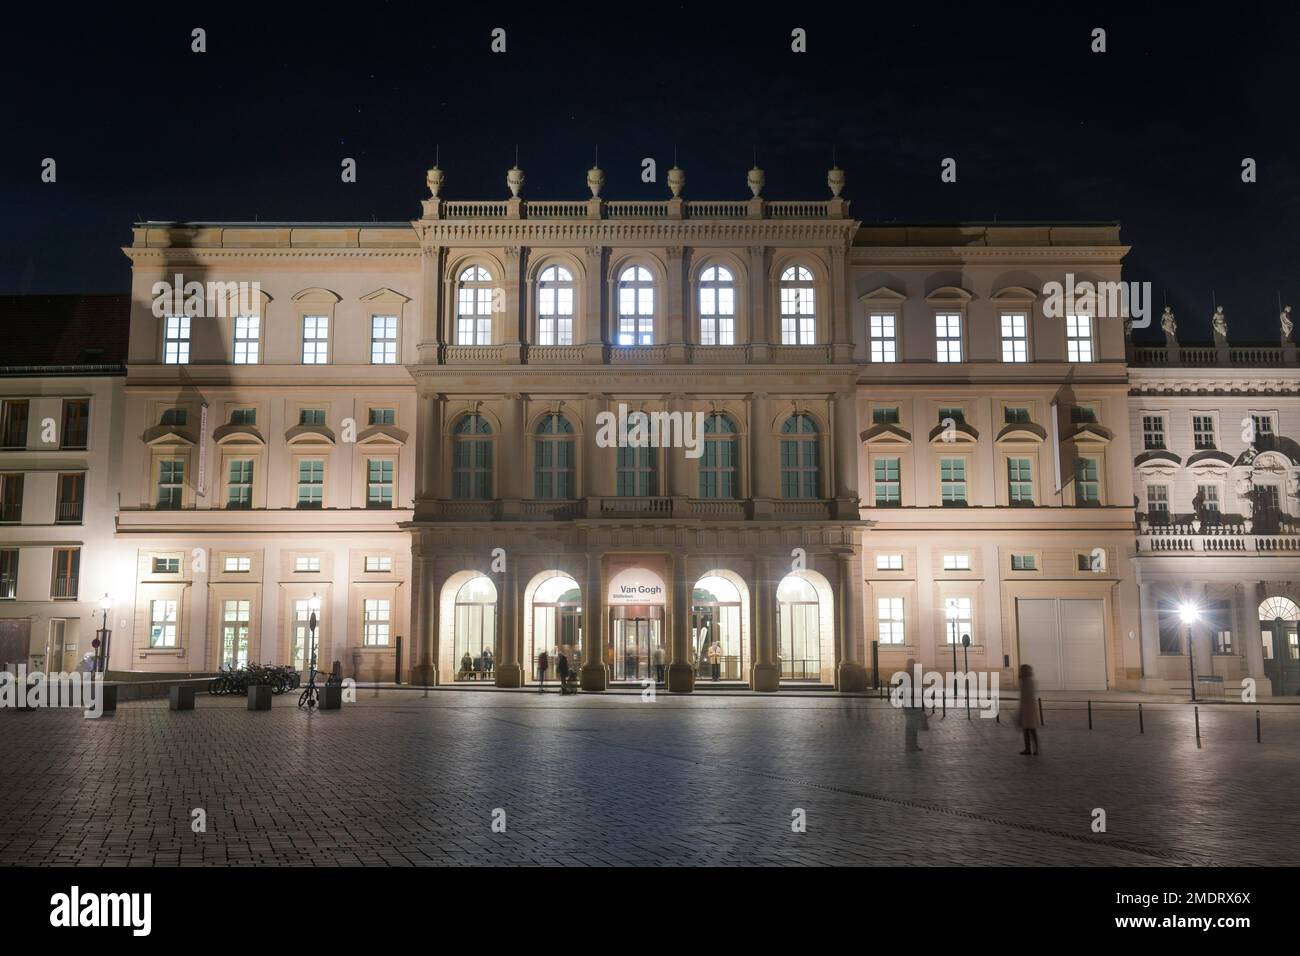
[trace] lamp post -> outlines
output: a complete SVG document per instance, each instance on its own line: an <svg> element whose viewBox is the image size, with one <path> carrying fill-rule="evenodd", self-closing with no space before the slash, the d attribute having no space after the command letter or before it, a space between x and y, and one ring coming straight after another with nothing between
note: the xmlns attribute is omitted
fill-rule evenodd
<svg viewBox="0 0 1300 956"><path fill-rule="evenodd" d="M98 603L102 613L102 619L101 628L97 630L95 643L96 655L96 672L106 672L109 658L109 644L112 632L107 628L107 615L112 606L112 600L107 591Z"/></svg>
<svg viewBox="0 0 1300 956"><path fill-rule="evenodd" d="M968 651L971 641L969 633L962 635L963 655L963 677L966 682L966 711L968 720L971 719L969 695L969 672Z"/></svg>
<svg viewBox="0 0 1300 956"><path fill-rule="evenodd" d="M1196 699L1194 657L1191 626L1198 620L1199 612L1195 605L1188 603L1181 604L1179 611L1188 651L1190 686L1191 698L1194 703Z"/></svg>
<svg viewBox="0 0 1300 956"><path fill-rule="evenodd" d="M310 711L318 705L319 692L316 684L317 662L316 633L318 622L317 612L320 608L320 601L317 595L313 594L308 603L310 613L308 621L310 654L309 681L300 696L298 706L307 706Z"/></svg>

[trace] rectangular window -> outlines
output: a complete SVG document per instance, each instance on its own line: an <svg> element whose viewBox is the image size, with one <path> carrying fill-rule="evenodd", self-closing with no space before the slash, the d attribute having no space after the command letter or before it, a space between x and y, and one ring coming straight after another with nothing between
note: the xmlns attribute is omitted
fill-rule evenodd
<svg viewBox="0 0 1300 956"><path fill-rule="evenodd" d="M967 505L966 458L940 458L941 502L944 507Z"/></svg>
<svg viewBox="0 0 1300 956"><path fill-rule="evenodd" d="M253 472L254 462L250 459L239 459L230 461L228 471L227 500L227 509L248 509L252 508Z"/></svg>
<svg viewBox="0 0 1300 956"><path fill-rule="evenodd" d="M328 364L329 316L312 316L303 316L302 355L302 364Z"/></svg>
<svg viewBox="0 0 1300 956"><path fill-rule="evenodd" d="M152 572L155 574L175 574L180 572L180 558L175 556L169 557L154 557L152 560Z"/></svg>
<svg viewBox="0 0 1300 956"><path fill-rule="evenodd" d="M392 508L394 497L394 462L390 459L367 459L367 508Z"/></svg>
<svg viewBox="0 0 1300 956"><path fill-rule="evenodd" d="M1255 448L1267 450L1272 448L1275 438L1272 415L1267 413L1252 413L1251 418L1255 435Z"/></svg>
<svg viewBox="0 0 1300 956"><path fill-rule="evenodd" d="M0 523L16 524L21 522L22 516L25 478L24 474L7 474L0 476Z"/></svg>
<svg viewBox="0 0 1300 956"><path fill-rule="evenodd" d="M1220 513L1220 506L1219 487L1214 484L1198 484L1193 508L1199 513Z"/></svg>
<svg viewBox="0 0 1300 956"><path fill-rule="evenodd" d="M256 408L236 408L231 411L230 423L234 425L255 426L257 421L257 412Z"/></svg>
<svg viewBox="0 0 1300 956"><path fill-rule="evenodd" d="M1075 460L1074 477L1076 505L1089 506L1100 505L1100 475L1099 459L1094 457L1082 457Z"/></svg>
<svg viewBox="0 0 1300 956"><path fill-rule="evenodd" d="M1194 415L1192 420L1193 424L1193 437L1195 450L1211 450L1216 448L1215 425L1214 417L1209 415Z"/></svg>
<svg viewBox="0 0 1300 956"><path fill-rule="evenodd" d="M323 507L323 492L324 460L299 460L298 481L297 508L302 509L319 509Z"/></svg>
<svg viewBox="0 0 1300 956"><path fill-rule="evenodd" d="M965 571L971 569L970 554L962 553L943 554L943 566L944 570L961 570Z"/></svg>
<svg viewBox="0 0 1300 956"><path fill-rule="evenodd" d="M1183 653L1183 626L1178 608L1172 605L1157 607L1157 617L1159 653L1175 655Z"/></svg>
<svg viewBox="0 0 1300 956"><path fill-rule="evenodd" d="M224 558L223 567L225 572L232 573L248 573L251 569L251 557L247 555L229 555Z"/></svg>
<svg viewBox="0 0 1300 956"><path fill-rule="evenodd" d="M1071 406L1070 411L1071 424L1081 424L1096 423L1097 419L1095 407L1087 405L1082 405L1078 406Z"/></svg>
<svg viewBox="0 0 1300 956"><path fill-rule="evenodd" d="M1093 571L1092 556L1088 553L1076 553L1076 571L1085 572ZM1104 559L1099 558L1099 564L1096 570L1099 571L1104 570Z"/></svg>
<svg viewBox="0 0 1300 956"><path fill-rule="evenodd" d="M164 364L188 364L190 355L190 316L168 316L165 320Z"/></svg>
<svg viewBox="0 0 1300 956"><path fill-rule="evenodd" d="M905 641L904 599L900 597L877 598L878 641L882 645L903 645Z"/></svg>
<svg viewBox="0 0 1300 956"><path fill-rule="evenodd" d="M258 364L260 360L260 316L235 316L233 358L234 364Z"/></svg>
<svg viewBox="0 0 1300 956"><path fill-rule="evenodd" d="M367 555L365 558L365 572L390 572L392 569L392 557L388 555Z"/></svg>
<svg viewBox="0 0 1300 956"><path fill-rule="evenodd" d="M632 446L616 448L616 494L621 497L645 497L655 495L658 489L657 476L657 456L654 448Z"/></svg>
<svg viewBox="0 0 1300 956"><path fill-rule="evenodd" d="M1011 559L1011 571L1031 571L1036 570L1036 555L1032 554L1012 554Z"/></svg>
<svg viewBox="0 0 1300 956"><path fill-rule="evenodd" d="M897 363L896 315L887 313L870 314L871 361L878 363Z"/></svg>
<svg viewBox="0 0 1300 956"><path fill-rule="evenodd" d="M1074 363L1093 362L1092 317L1088 315L1067 315L1067 361Z"/></svg>
<svg viewBox="0 0 1300 956"><path fill-rule="evenodd" d="M1027 328L1026 315L1022 313L1006 313L1001 315L1002 359L1003 363L1024 363L1028 361L1027 354Z"/></svg>
<svg viewBox="0 0 1300 956"><path fill-rule="evenodd" d="M51 596L55 599L74 599L78 598L80 552L80 548L55 548L54 553L54 561L52 591Z"/></svg>
<svg viewBox="0 0 1300 956"><path fill-rule="evenodd" d="M84 450L88 448L89 399L68 399L63 402L61 441L60 447L65 450Z"/></svg>
<svg viewBox="0 0 1300 956"><path fill-rule="evenodd" d="M1169 511L1168 486L1163 484L1155 484L1147 486L1147 510L1149 515L1160 515L1167 516Z"/></svg>
<svg viewBox="0 0 1300 956"><path fill-rule="evenodd" d="M974 639L973 628L972 599L968 597L953 597L945 599L945 624L946 644L962 644L964 635Z"/></svg>
<svg viewBox="0 0 1300 956"><path fill-rule="evenodd" d="M57 523L79 524L83 521L85 489L85 474L61 474L58 478L58 496L56 518Z"/></svg>
<svg viewBox="0 0 1300 956"><path fill-rule="evenodd" d="M157 508L163 510L175 510L182 508L184 479L184 459L164 459L159 461L159 470Z"/></svg>
<svg viewBox="0 0 1300 956"><path fill-rule="evenodd" d="M1162 450L1166 449L1165 438L1164 416L1160 415L1142 415L1142 421L1144 448L1148 450Z"/></svg>
<svg viewBox="0 0 1300 956"><path fill-rule="evenodd" d="M936 361L943 363L962 362L961 315L956 313L938 313L936 317Z"/></svg>
<svg viewBox="0 0 1300 956"><path fill-rule="evenodd" d="M1028 407L1014 407L1008 406L1004 408L1004 423L1009 424L1023 424L1031 422L1030 411Z"/></svg>
<svg viewBox="0 0 1300 956"><path fill-rule="evenodd" d="M295 557L294 568L295 572L304 573L318 573L321 569L321 560L319 556L314 556L300 555Z"/></svg>
<svg viewBox="0 0 1300 956"><path fill-rule="evenodd" d="M372 364L397 364L397 316L373 315L372 320Z"/></svg>
<svg viewBox="0 0 1300 956"><path fill-rule="evenodd" d="M386 599L365 599L364 604L363 642L364 646L387 646L389 642L390 610L390 602Z"/></svg>
<svg viewBox="0 0 1300 956"><path fill-rule="evenodd" d="M395 408L369 408L368 415L368 425L395 425Z"/></svg>
<svg viewBox="0 0 1300 956"><path fill-rule="evenodd" d="M964 409L960 407L940 407L938 410L938 424L945 425L947 420L951 419L955 424L965 424Z"/></svg>
<svg viewBox="0 0 1300 956"><path fill-rule="evenodd" d="M874 498L876 507L901 507L901 470L899 458L877 458L874 462Z"/></svg>
<svg viewBox="0 0 1300 956"><path fill-rule="evenodd" d="M878 553L876 556L876 566L877 570L902 570L903 566L903 558L902 554L894 553Z"/></svg>
<svg viewBox="0 0 1300 956"><path fill-rule="evenodd" d="M18 573L19 549L5 549L0 551L0 599L7 600L16 599Z"/></svg>
<svg viewBox="0 0 1300 956"><path fill-rule="evenodd" d="M0 415L0 448L7 450L25 449L27 441L29 406L28 400L11 400L3 402L3 409Z"/></svg>
<svg viewBox="0 0 1300 956"><path fill-rule="evenodd" d="M898 424L900 420L899 407L878 407L873 407L872 414L873 424Z"/></svg>
<svg viewBox="0 0 1300 956"><path fill-rule="evenodd" d="M324 426L326 421L326 413L325 409L317 408L308 409L304 408L299 410L299 425L312 426Z"/></svg>
<svg viewBox="0 0 1300 956"><path fill-rule="evenodd" d="M170 407L162 410L160 417L160 425L174 427L184 427L187 423L187 410L182 407Z"/></svg>
<svg viewBox="0 0 1300 956"><path fill-rule="evenodd" d="M177 628L178 602L174 600L152 600L150 604L150 628L149 647L154 648L173 648L177 646Z"/></svg>
<svg viewBox="0 0 1300 956"><path fill-rule="evenodd" d="M1009 458L1007 462L1008 476L1008 495L1009 505L1013 507L1033 506L1033 493L1032 466L1030 458Z"/></svg>
<svg viewBox="0 0 1300 956"><path fill-rule="evenodd" d="M1203 610L1203 614L1207 627L1212 639L1213 653L1217 655L1229 655L1234 654L1232 626L1232 616L1231 603L1226 601L1212 601Z"/></svg>

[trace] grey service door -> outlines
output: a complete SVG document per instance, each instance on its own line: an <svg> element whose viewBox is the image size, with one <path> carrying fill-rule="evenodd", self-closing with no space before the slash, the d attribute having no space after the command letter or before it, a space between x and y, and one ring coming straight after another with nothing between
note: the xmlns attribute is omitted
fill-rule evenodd
<svg viewBox="0 0 1300 956"><path fill-rule="evenodd" d="M1048 599L1017 599L1017 610L1020 662L1033 666L1040 690L1103 690L1108 688L1105 649L1104 603L1098 599Z"/></svg>

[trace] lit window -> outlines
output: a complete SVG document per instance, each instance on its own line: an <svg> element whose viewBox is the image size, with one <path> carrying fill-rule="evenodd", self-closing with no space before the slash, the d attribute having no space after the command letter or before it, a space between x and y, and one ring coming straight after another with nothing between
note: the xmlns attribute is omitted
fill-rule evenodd
<svg viewBox="0 0 1300 956"><path fill-rule="evenodd" d="M903 558L902 554L896 553L880 553L876 555L876 570L901 570L903 567Z"/></svg>
<svg viewBox="0 0 1300 956"><path fill-rule="evenodd" d="M236 573L246 573L250 571L251 567L251 558L246 555L231 555L225 557L223 565L225 572Z"/></svg>
<svg viewBox="0 0 1300 956"><path fill-rule="evenodd" d="M877 598L877 604L878 642L883 645L901 645L905 643L905 632L904 599L900 597Z"/></svg>
<svg viewBox="0 0 1300 956"><path fill-rule="evenodd" d="M172 574L179 573L180 569L180 557L154 557L152 560L152 569L154 574Z"/></svg>
<svg viewBox="0 0 1300 956"><path fill-rule="evenodd" d="M735 345L735 286L731 272L723 267L714 266L706 269L702 272L699 287L700 345Z"/></svg>
<svg viewBox="0 0 1300 956"><path fill-rule="evenodd" d="M943 363L954 363L962 361L962 318L960 314L954 313L938 313L935 320L936 338L936 361Z"/></svg>
<svg viewBox="0 0 1300 956"><path fill-rule="evenodd" d="M735 425L729 417L719 414L709 414L704 419L704 452L699 465L700 497L708 499L733 499L739 497L738 442Z"/></svg>
<svg viewBox="0 0 1300 956"><path fill-rule="evenodd" d="M1036 570L1036 555L1032 554L1013 554L1011 557L1011 571L1031 571Z"/></svg>
<svg viewBox="0 0 1300 956"><path fill-rule="evenodd" d="M892 458L878 458L874 460L874 502L876 507L901 507L901 473L900 458Z"/></svg>
<svg viewBox="0 0 1300 956"><path fill-rule="evenodd" d="M943 554L943 564L944 570L970 570L971 566L969 554L959 553Z"/></svg>
<svg viewBox="0 0 1300 956"><path fill-rule="evenodd" d="M321 509L323 505L323 492L324 460L299 460L299 467L297 508L302 509Z"/></svg>
<svg viewBox="0 0 1300 956"><path fill-rule="evenodd" d="M1008 479L1008 492L1009 504L1014 507L1019 506L1032 506L1034 503L1031 459L1018 457L1007 459Z"/></svg>
<svg viewBox="0 0 1300 956"><path fill-rule="evenodd" d="M1090 315L1067 315L1067 360L1072 363L1093 362L1092 319Z"/></svg>
<svg viewBox="0 0 1300 956"><path fill-rule="evenodd" d="M571 273L567 269L557 266L550 266L542 272L538 292L538 345L573 345L574 283Z"/></svg>
<svg viewBox="0 0 1300 956"><path fill-rule="evenodd" d="M944 600L946 640L948 644L961 644L963 636L971 636L973 641L973 628L972 599L968 597L952 597Z"/></svg>
<svg viewBox="0 0 1300 956"><path fill-rule="evenodd" d="M397 364L397 317L390 315L372 315L372 347L371 364Z"/></svg>
<svg viewBox="0 0 1300 956"><path fill-rule="evenodd" d="M967 504L966 463L966 458L940 458L941 502L943 506L963 506Z"/></svg>
<svg viewBox="0 0 1300 956"><path fill-rule="evenodd" d="M387 646L389 642L390 610L390 602L386 599L365 599L364 604L363 640L364 646Z"/></svg>
<svg viewBox="0 0 1300 956"><path fill-rule="evenodd" d="M175 510L182 507L185 462L181 459L165 459L159 461L159 476L157 508L164 510Z"/></svg>
<svg viewBox="0 0 1300 956"><path fill-rule="evenodd" d="M149 644L151 648L172 648L177 646L177 614L178 602L174 600L155 600L150 602L150 633Z"/></svg>
<svg viewBox="0 0 1300 956"><path fill-rule="evenodd" d="M302 355L302 364L327 364L329 348L329 316L303 316Z"/></svg>
<svg viewBox="0 0 1300 956"><path fill-rule="evenodd" d="M461 500L484 500L493 497L493 451L492 430L488 421L482 415L463 415L455 426L453 439L452 486L452 497Z"/></svg>
<svg viewBox="0 0 1300 956"><path fill-rule="evenodd" d="M472 266L463 271L459 278L456 344L461 345L490 345L492 336L492 308L494 291L490 273L482 267Z"/></svg>
<svg viewBox="0 0 1300 956"><path fill-rule="evenodd" d="M367 555L365 558L365 572L390 572L392 569L392 557L389 555Z"/></svg>
<svg viewBox="0 0 1300 956"><path fill-rule="evenodd" d="M392 508L394 496L394 462L390 459L367 459L367 508Z"/></svg>
<svg viewBox="0 0 1300 956"><path fill-rule="evenodd" d="M871 361L879 363L895 363L897 358L896 315L889 313L872 313L869 318L870 325Z"/></svg>
<svg viewBox="0 0 1300 956"><path fill-rule="evenodd" d="M631 266L621 272L618 285L618 328L617 345L624 346L654 344L655 292L651 274L645 267Z"/></svg>
<svg viewBox="0 0 1300 956"><path fill-rule="evenodd" d="M1022 363L1027 362L1027 332L1026 315L1022 313L1008 313L1001 316L1002 351L1002 362L1007 363Z"/></svg>
<svg viewBox="0 0 1300 956"><path fill-rule="evenodd" d="M295 557L294 570L297 572L312 573L319 572L321 568L321 560L319 556L314 556L300 555Z"/></svg>
<svg viewBox="0 0 1300 956"><path fill-rule="evenodd" d="M257 364L259 360L260 338L260 316L235 316L233 358L234 364Z"/></svg>
<svg viewBox="0 0 1300 956"><path fill-rule="evenodd" d="M812 271L802 266L791 266L782 273L780 284L781 335L782 345L810 345L816 342L816 295Z"/></svg>
<svg viewBox="0 0 1300 956"><path fill-rule="evenodd" d="M252 505L253 461L249 459L230 460L228 472L227 497L227 509L249 509Z"/></svg>
<svg viewBox="0 0 1300 956"><path fill-rule="evenodd" d="M1075 489L1076 505L1093 506L1100 504L1100 475L1099 459L1095 457L1082 457L1075 460Z"/></svg>
<svg viewBox="0 0 1300 956"><path fill-rule="evenodd" d="M188 364L190 353L190 316L168 316L165 321L164 364Z"/></svg>

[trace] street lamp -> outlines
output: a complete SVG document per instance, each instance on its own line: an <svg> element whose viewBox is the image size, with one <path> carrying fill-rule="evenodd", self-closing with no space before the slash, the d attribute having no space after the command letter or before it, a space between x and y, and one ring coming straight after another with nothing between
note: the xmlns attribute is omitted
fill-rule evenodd
<svg viewBox="0 0 1300 956"><path fill-rule="evenodd" d="M1187 644L1189 664L1190 687L1192 702L1196 701L1194 658L1191 627L1199 619L1199 610L1195 605L1189 602L1184 602L1179 609L1179 614L1183 627L1184 634Z"/></svg>
<svg viewBox="0 0 1300 956"><path fill-rule="evenodd" d="M308 602L309 614L308 625L309 629L310 663L309 682L300 696L298 704L301 708L304 704L310 710L316 707L318 703L318 689L316 685L317 662L316 633L318 622L318 613L321 605L319 597L314 593Z"/></svg>
<svg viewBox="0 0 1300 956"><path fill-rule="evenodd" d="M95 668L96 672L106 672L108 663L109 643L111 636L111 632L107 627L107 615L112 606L112 597L106 592L99 602L99 606L102 612L102 621L101 628L96 631L96 638L93 645L96 652L96 663Z"/></svg>
<svg viewBox="0 0 1300 956"><path fill-rule="evenodd" d="M968 651L971 641L970 635L967 633L962 635L963 655L963 678L965 683L966 689L965 693L967 718L971 719L969 695L969 673Z"/></svg>

